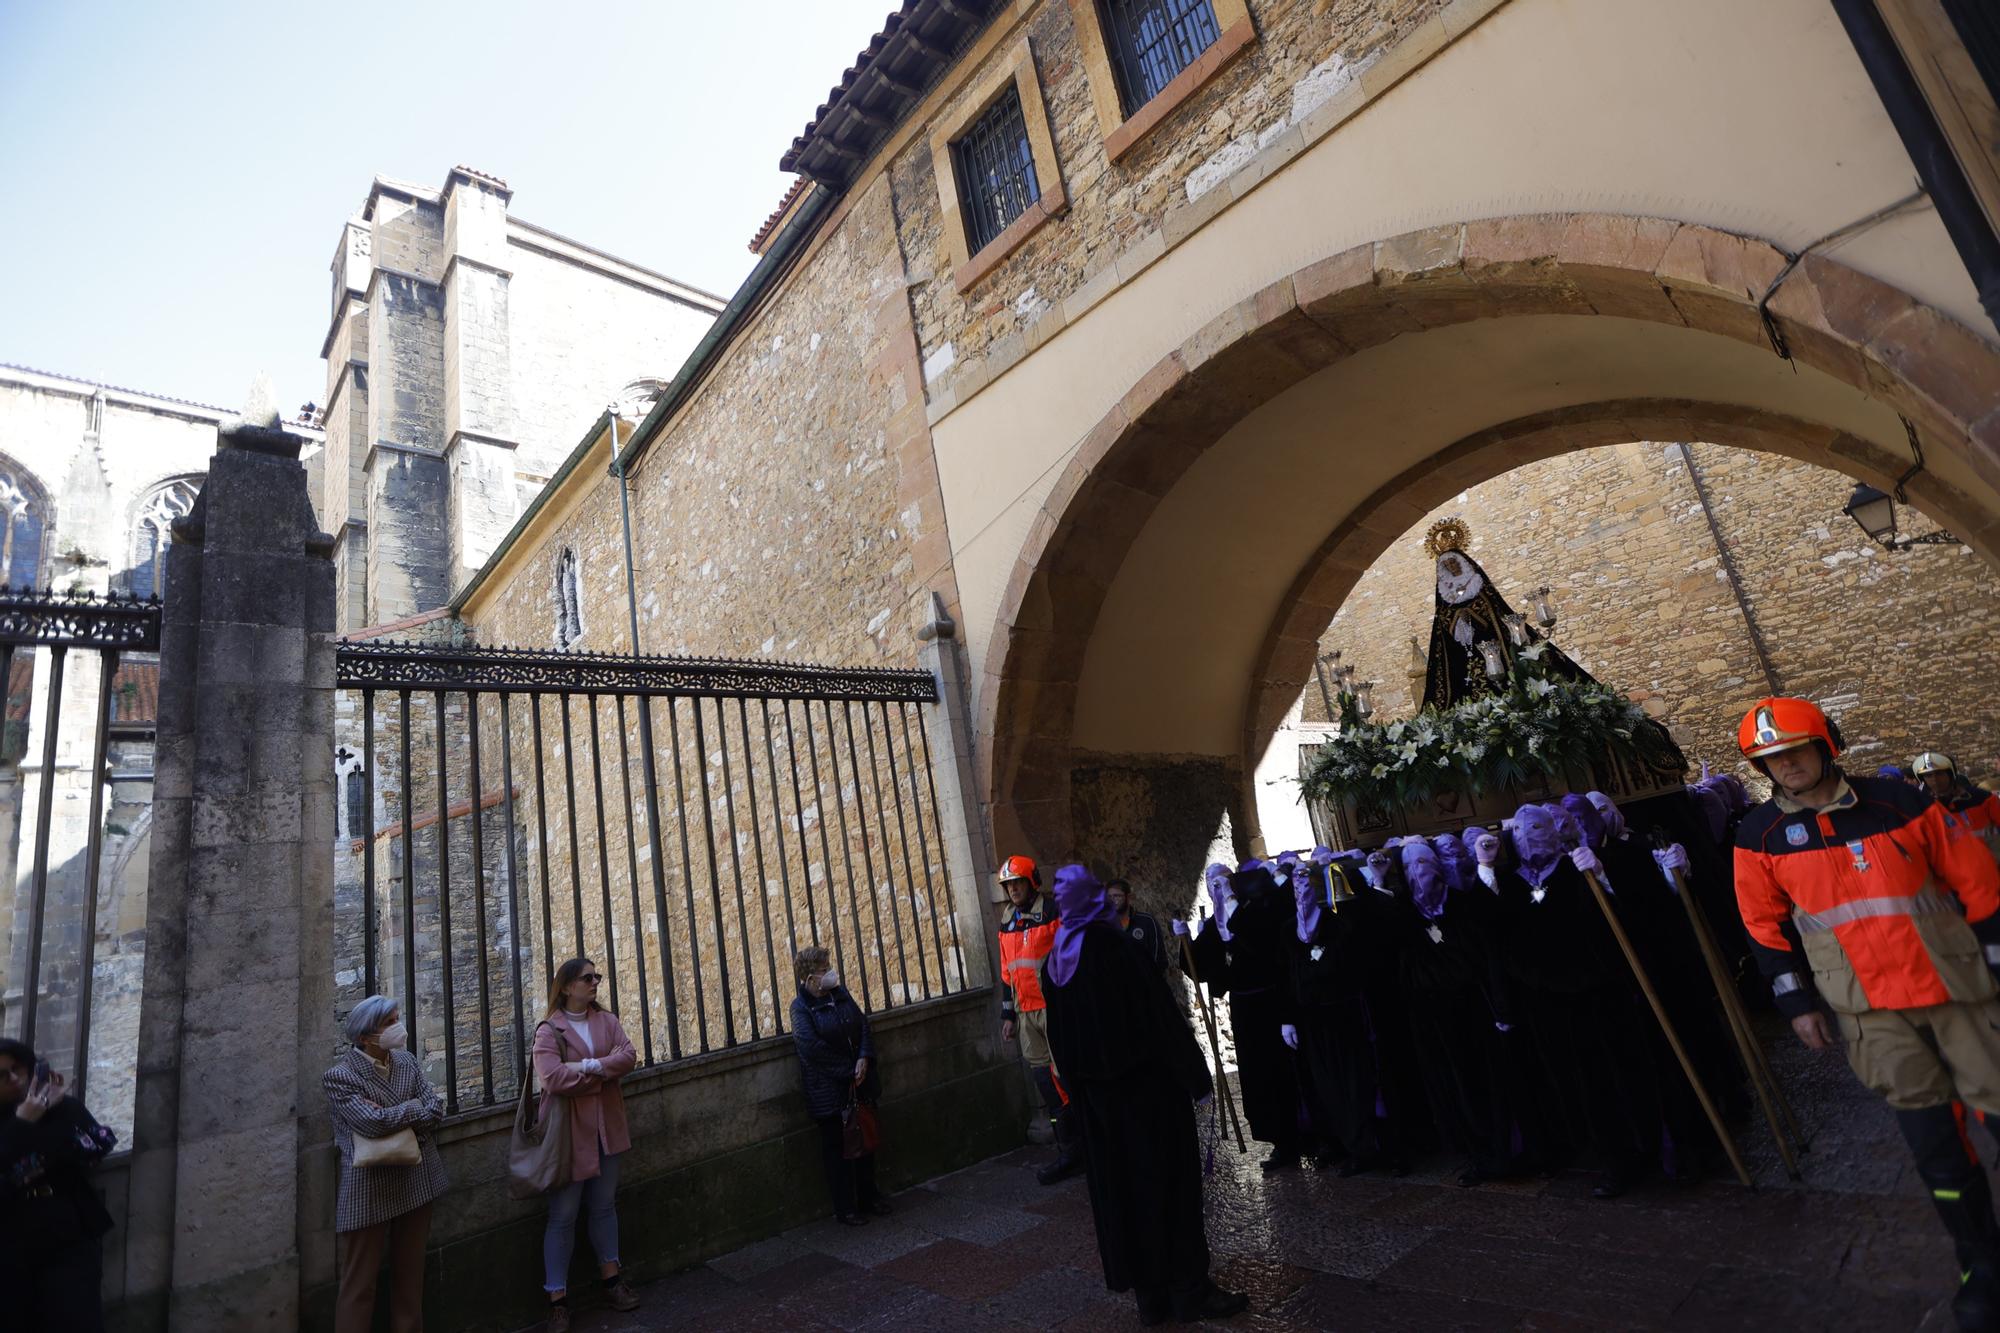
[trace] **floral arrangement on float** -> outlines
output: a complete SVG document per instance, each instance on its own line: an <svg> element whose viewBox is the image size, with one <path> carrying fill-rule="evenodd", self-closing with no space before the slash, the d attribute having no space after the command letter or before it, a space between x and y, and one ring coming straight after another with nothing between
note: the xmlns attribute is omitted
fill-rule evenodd
<svg viewBox="0 0 2000 1333"><path fill-rule="evenodd" d="M1624 753L1643 769L1677 768L1683 760L1664 731L1633 701L1588 677L1567 680L1545 669L1550 642L1543 638L1512 653L1512 668L1493 691L1441 708L1428 704L1412 718L1380 724L1364 718L1355 693L1340 694L1340 735L1322 744L1301 785L1304 799L1348 800L1388 809L1424 804L1448 792L1482 793L1584 770L1610 752Z"/></svg>
<svg viewBox="0 0 2000 1333"><path fill-rule="evenodd" d="M1428 655L1412 639L1410 677L1413 695L1422 700L1415 717L1384 724L1374 718L1371 681L1357 681L1335 651L1315 664L1327 711L1341 723L1338 736L1317 746L1300 780L1304 800L1346 805L1377 832L1395 812L1425 810L1425 819L1459 809L1456 799L1565 784L1571 774L1591 774L1619 761L1635 774L1677 783L1686 762L1664 728L1624 695L1600 683L1552 642L1556 612L1546 583L1530 591L1534 623L1511 606L1468 550L1471 533L1455 516L1431 525L1423 549L1435 561L1436 595Z"/></svg>

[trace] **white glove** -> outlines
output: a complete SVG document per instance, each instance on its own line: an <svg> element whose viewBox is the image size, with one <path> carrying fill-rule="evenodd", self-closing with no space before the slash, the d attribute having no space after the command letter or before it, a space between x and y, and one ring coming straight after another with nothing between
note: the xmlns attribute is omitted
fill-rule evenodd
<svg viewBox="0 0 2000 1333"><path fill-rule="evenodd" d="M1178 918L1173 918L1171 925L1172 934L1187 939L1190 935L1190 930L1187 922Z"/></svg>
<svg viewBox="0 0 2000 1333"><path fill-rule="evenodd" d="M1675 887L1675 871L1687 872L1690 863L1688 855L1683 845L1676 843L1664 849L1653 851L1652 856L1670 887Z"/></svg>
<svg viewBox="0 0 2000 1333"><path fill-rule="evenodd" d="M585 1073L596 1075L602 1075L602 1064L596 1057L588 1057L581 1062L581 1067Z"/></svg>
<svg viewBox="0 0 2000 1333"><path fill-rule="evenodd" d="M1500 846L1498 838L1490 833L1486 833L1477 838L1474 851L1477 862L1482 867L1489 867L1495 865L1499 857Z"/></svg>
<svg viewBox="0 0 2000 1333"><path fill-rule="evenodd" d="M1298 1049L1299 1042L1297 1028L1290 1023L1281 1025L1281 1036L1287 1046L1294 1050Z"/></svg>
<svg viewBox="0 0 2000 1333"><path fill-rule="evenodd" d="M1580 846L1570 853L1571 861L1579 871L1596 874L1601 880L1605 879L1602 863L1593 851L1588 846Z"/></svg>
<svg viewBox="0 0 2000 1333"><path fill-rule="evenodd" d="M1504 1034L1512 1031L1512 1025L1506 1022L1496 1020L1495 1025L1496 1030Z"/></svg>
<svg viewBox="0 0 2000 1333"><path fill-rule="evenodd" d="M1477 874L1479 879L1490 889L1497 891L1497 873L1494 865L1481 863L1477 867Z"/></svg>

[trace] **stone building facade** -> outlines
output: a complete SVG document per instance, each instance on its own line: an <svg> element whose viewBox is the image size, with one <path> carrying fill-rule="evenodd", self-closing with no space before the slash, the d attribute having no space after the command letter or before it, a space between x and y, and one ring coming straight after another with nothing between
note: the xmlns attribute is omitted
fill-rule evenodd
<svg viewBox="0 0 2000 1333"><path fill-rule="evenodd" d="M1911 492L1972 535L1986 525L1971 432L1985 398L1945 411L1842 352L1864 330L1823 331L1832 310L1768 242L1719 231L1746 216L1795 249L1869 211L1860 200L1907 186L1909 164L1826 14L1761 9L1749 33L1732 7L1704 0L1671 16L1683 51L1747 53L1811 34L1784 104L1828 109L1769 121L1715 68L1648 66L1638 95L1610 96L1623 46L1660 16L1625 0L1582 11L1541 0L1284 4L1209 0L1193 60L1134 108L1105 13L1091 4L1026 1L971 9L922 3L898 15L784 159L807 176L761 233L741 312L624 443L636 594L628 606L619 479L576 468L453 600L467 632L486 642L548 642L571 632L565 581L575 576L582 646L643 651L795 654L839 663L907 660L919 609L934 591L961 625L994 843L1100 856L1157 881L1181 881L1217 841L1243 851L1261 842L1252 772L1309 676L1311 651L1354 580L1419 517L1473 483L1558 452L1652 437L1759 445L1884 484L1907 466L1906 420L1923 430L1931 466ZM1919 292L1970 368L1992 355L1993 325L1961 285L1934 283L1910 261L1949 250L1934 214L1908 205L1804 264L1817 284L1868 280ZM1038 197L976 244L964 153L975 126L1001 105L1015 110ZM1649 105L1685 106L1685 80L1722 81L1739 103L1700 111L1773 128L1766 143L1687 132L1697 185L1664 183ZM1773 563L1765 603L1814 606L1862 565L1821 566L1807 597L1798 558ZM1741 303L1777 282L1801 305L1781 358ZM1752 679L1720 648L1693 658L1697 680ZM1551 134L1577 140L1552 157L1523 149ZM1555 60L1565 77L1522 83L1522 70ZM1799 663L1793 688L1840 691Z"/></svg>
<svg viewBox="0 0 2000 1333"><path fill-rule="evenodd" d="M227 409L20 367L0 366L0 557L6 585L74 593L160 596L170 522L187 512L204 477ZM20 1034L34 893L33 866L42 786L53 782L36 1039L58 1069L69 1069L77 1031L93 727L105 686L95 653L71 652L64 674L54 771L43 769L52 659L47 651L12 653L4 736L0 736L0 1032ZM157 661L148 654L126 654L114 682L94 956L88 1082L92 1108L123 1135L130 1131L150 844ZM319 442L315 428L295 425L310 448Z"/></svg>
<svg viewBox="0 0 2000 1333"><path fill-rule="evenodd" d="M611 401L642 411L723 308L722 299L517 218L505 181L457 166L436 189L377 178L357 214L343 226L333 260L330 322L321 354L327 362L326 459L314 503L337 543L343 630L385 624L440 607L484 561L563 460L584 424Z"/></svg>
<svg viewBox="0 0 2000 1333"><path fill-rule="evenodd" d="M2000 616L1992 568L1962 545L1924 545L1892 554L1873 543L1842 512L1854 483L1841 474L1767 454L1715 445L1648 442L1603 447L1533 463L1469 488L1415 522L1363 575L1318 642L1378 685L1374 696L1385 719L1412 712L1411 638L1427 648L1434 600L1433 563L1421 546L1431 522L1456 514L1472 528L1472 552L1518 610L1526 610L1536 585L1551 586L1560 646L1602 681L1634 698L1669 728L1691 760L1763 785L1735 748L1735 727L1753 700L1775 691L1822 700L1839 719L1860 772L1942 748L1982 778L2000 772L2000 720L1983 685L2000 666ZM1288 845L1309 835L1296 799L1297 760L1278 743L1259 773L1259 802L1267 834ZM1293 725L1317 736L1328 720L1323 693L1315 680L1300 695ZM1919 514L1903 510L1904 527L1935 528Z"/></svg>

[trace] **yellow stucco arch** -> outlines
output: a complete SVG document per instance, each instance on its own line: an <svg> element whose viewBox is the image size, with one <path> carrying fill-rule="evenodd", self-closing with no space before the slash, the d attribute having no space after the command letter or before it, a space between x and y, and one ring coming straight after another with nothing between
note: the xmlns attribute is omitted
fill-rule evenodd
<svg viewBox="0 0 2000 1333"><path fill-rule="evenodd" d="M1538 457L1617 440L1695 438L1775 451L1887 486L1906 470L1914 430L1929 466L1908 484L1912 499L1993 562L2000 553L2000 349L1887 284L1815 254L1796 261L1757 239L1670 219L1551 213L1431 227L1356 247L1306 266L1226 309L1132 384L1082 441L1041 507L1014 562L987 645L979 704L985 794L998 843L1062 856L1090 843L1072 823L1070 777L1079 755L1198 756L1230 763L1242 782L1309 669L1314 641L1356 577L1414 520L1448 495ZM1238 794L1238 833L1252 804Z"/></svg>

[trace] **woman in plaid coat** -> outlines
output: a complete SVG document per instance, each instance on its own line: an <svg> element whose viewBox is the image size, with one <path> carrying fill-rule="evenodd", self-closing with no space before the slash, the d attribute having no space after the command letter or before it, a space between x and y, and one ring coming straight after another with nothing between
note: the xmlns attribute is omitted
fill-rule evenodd
<svg viewBox="0 0 2000 1333"><path fill-rule="evenodd" d="M335 1218L341 1246L335 1333L366 1333L372 1326L377 1280L386 1253L390 1267L390 1327L394 1333L421 1333L424 1254L433 1203L448 1188L448 1179L431 1131L445 1114L442 1099L425 1077L418 1059L406 1049L407 1034L395 1002L377 994L362 1001L346 1016L345 1032L353 1047L322 1077L341 1161ZM415 1166L354 1166L355 1140L386 1137L406 1127L413 1129L422 1160Z"/></svg>

